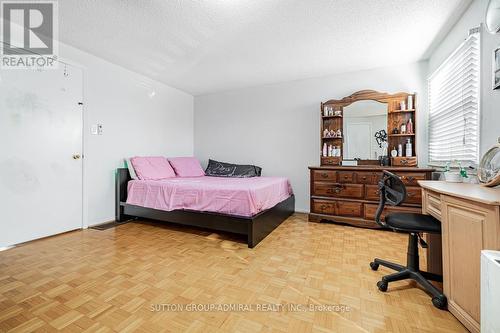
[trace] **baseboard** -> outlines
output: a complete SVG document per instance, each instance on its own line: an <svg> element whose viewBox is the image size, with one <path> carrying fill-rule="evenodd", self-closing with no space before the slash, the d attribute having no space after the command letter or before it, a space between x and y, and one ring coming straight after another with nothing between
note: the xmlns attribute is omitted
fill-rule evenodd
<svg viewBox="0 0 500 333"><path fill-rule="evenodd" d="M88 224L87 228L91 228L93 227L102 225L110 223L115 222L115 219L114 218L109 220L101 222L100 222L93 224Z"/></svg>
<svg viewBox="0 0 500 333"><path fill-rule="evenodd" d="M10 245L12 246L8 246L0 247L0 252L8 250L12 248L16 247L16 245Z"/></svg>

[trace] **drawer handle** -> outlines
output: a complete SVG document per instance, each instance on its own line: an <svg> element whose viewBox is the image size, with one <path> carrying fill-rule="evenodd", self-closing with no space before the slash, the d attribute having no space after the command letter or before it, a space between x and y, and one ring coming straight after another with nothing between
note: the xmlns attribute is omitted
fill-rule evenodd
<svg viewBox="0 0 500 333"><path fill-rule="evenodd" d="M321 176L323 178L328 178L328 174L326 173L322 173Z"/></svg>
<svg viewBox="0 0 500 333"><path fill-rule="evenodd" d="M324 204L323 203L320 207L320 208L322 211L328 208L328 206Z"/></svg>
<svg viewBox="0 0 500 333"><path fill-rule="evenodd" d="M348 179L349 176L348 175L344 175L344 179Z"/></svg>
<svg viewBox="0 0 500 333"><path fill-rule="evenodd" d="M407 197L412 197L415 195L413 193L407 192Z"/></svg>
<svg viewBox="0 0 500 333"><path fill-rule="evenodd" d="M365 180L368 178L365 176L363 176L362 179Z"/></svg>
<svg viewBox="0 0 500 333"><path fill-rule="evenodd" d="M401 162L401 164L407 164L408 162L408 160L404 159L402 159Z"/></svg>
<svg viewBox="0 0 500 333"><path fill-rule="evenodd" d="M343 189L339 186L338 186L333 189L330 188L329 190L328 188L326 192L330 194L334 194L332 193L339 194L342 190Z"/></svg>
<svg viewBox="0 0 500 333"><path fill-rule="evenodd" d="M407 178L409 182L412 182L416 179L412 176L410 176Z"/></svg>

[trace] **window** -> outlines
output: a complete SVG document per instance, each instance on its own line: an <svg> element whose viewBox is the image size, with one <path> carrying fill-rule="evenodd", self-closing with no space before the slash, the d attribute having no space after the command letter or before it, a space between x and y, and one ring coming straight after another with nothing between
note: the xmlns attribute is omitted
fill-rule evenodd
<svg viewBox="0 0 500 333"><path fill-rule="evenodd" d="M432 75L429 80L429 164L439 164L455 160L467 164L477 164L479 156L479 99L480 77L480 33L473 33L458 48Z"/></svg>

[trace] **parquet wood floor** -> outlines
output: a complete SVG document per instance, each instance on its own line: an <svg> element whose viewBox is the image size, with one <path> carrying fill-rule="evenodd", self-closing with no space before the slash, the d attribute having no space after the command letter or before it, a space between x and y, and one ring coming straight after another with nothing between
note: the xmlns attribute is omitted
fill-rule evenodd
<svg viewBox="0 0 500 333"><path fill-rule="evenodd" d="M388 270L382 267L376 272L370 270L368 263L375 256L404 263L406 252L406 235L328 224L307 223L305 214L294 214L254 249L248 249L245 244L230 236L150 222L129 223L106 231L90 230L77 231L33 242L0 253L0 332L50 332L58 330L69 332L374 332L466 332L465 328L448 312L435 309L424 292L408 282L391 283L388 293L379 293L375 284ZM343 304L351 308L348 312L303 311L287 308L279 312L249 311L211 312L173 311L156 311L155 304L291 304L300 305Z"/></svg>

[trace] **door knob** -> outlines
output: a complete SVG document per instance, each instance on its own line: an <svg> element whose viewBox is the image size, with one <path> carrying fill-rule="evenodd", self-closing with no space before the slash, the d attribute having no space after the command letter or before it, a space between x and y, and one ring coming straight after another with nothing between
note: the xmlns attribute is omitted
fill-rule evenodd
<svg viewBox="0 0 500 333"><path fill-rule="evenodd" d="M79 154L75 154L72 156L74 160L77 160L81 158L81 155Z"/></svg>

